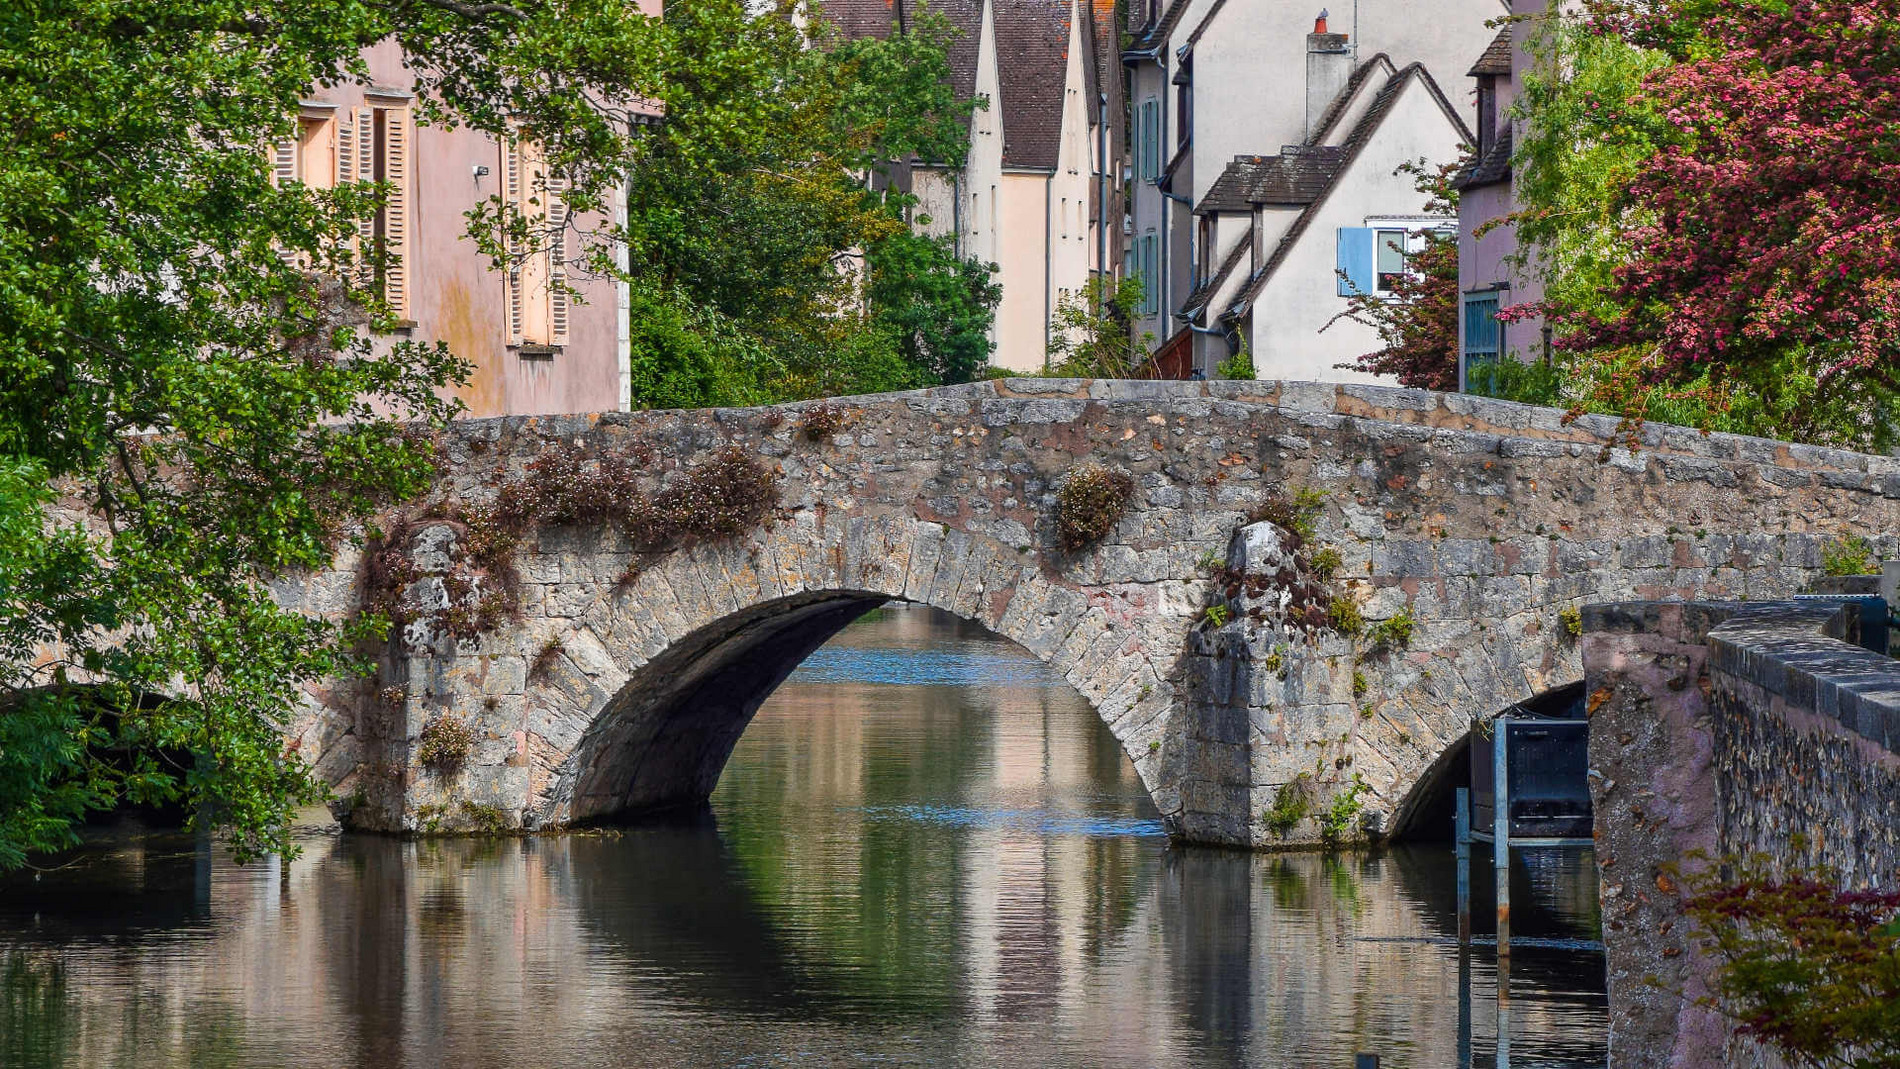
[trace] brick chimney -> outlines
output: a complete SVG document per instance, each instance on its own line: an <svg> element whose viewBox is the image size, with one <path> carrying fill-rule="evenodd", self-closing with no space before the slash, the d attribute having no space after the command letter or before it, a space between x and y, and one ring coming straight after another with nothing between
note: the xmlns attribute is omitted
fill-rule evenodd
<svg viewBox="0 0 1900 1069"><path fill-rule="evenodd" d="M1328 12L1323 8L1315 22L1314 31L1307 36L1307 86L1306 135L1310 139L1315 132L1321 117L1334 100L1346 86L1351 74L1351 56L1347 35L1327 32Z"/></svg>

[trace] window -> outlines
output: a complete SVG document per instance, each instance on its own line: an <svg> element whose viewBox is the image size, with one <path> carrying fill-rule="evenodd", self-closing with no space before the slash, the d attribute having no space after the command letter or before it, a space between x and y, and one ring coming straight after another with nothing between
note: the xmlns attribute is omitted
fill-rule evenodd
<svg viewBox="0 0 1900 1069"><path fill-rule="evenodd" d="M1172 82L1179 86L1176 97L1176 148L1188 143L1193 121L1193 101L1192 54L1181 57L1179 69Z"/></svg>
<svg viewBox="0 0 1900 1069"><path fill-rule="evenodd" d="M1151 97L1141 103L1137 113L1137 178L1146 181L1152 181L1159 177L1161 168L1160 149L1159 103Z"/></svg>
<svg viewBox="0 0 1900 1069"><path fill-rule="evenodd" d="M502 194L504 201L529 222L531 237L527 246L511 238L503 301L511 345L560 346L568 342L570 303L567 270L567 206L562 195L565 181L547 171L540 146L506 139L500 145Z"/></svg>
<svg viewBox="0 0 1900 1069"><path fill-rule="evenodd" d="M358 284L380 286L395 318L410 318L412 218L411 175L411 125L407 100L371 101L372 106L340 109L312 102L303 106L295 134L272 147L272 179L279 187L293 182L320 189L371 182L386 184L385 198L371 217L359 220L352 250L358 257Z"/></svg>
<svg viewBox="0 0 1900 1069"><path fill-rule="evenodd" d="M1502 325L1496 318L1499 308L1498 294L1494 291L1464 295L1463 322L1462 385L1467 392L1492 393L1490 369L1495 368L1502 351Z"/></svg>
<svg viewBox="0 0 1900 1069"><path fill-rule="evenodd" d="M1069 206L1069 198L1061 198L1059 217L1060 237L1066 239L1069 235L1069 223L1070 219Z"/></svg>
<svg viewBox="0 0 1900 1069"><path fill-rule="evenodd" d="M1381 293L1388 293L1392 291L1394 283L1403 278L1406 268L1408 234L1405 230L1389 229L1374 230L1375 291Z"/></svg>
<svg viewBox="0 0 1900 1069"><path fill-rule="evenodd" d="M1491 147L1496 138L1496 75L1484 75L1477 79L1477 151L1480 157Z"/></svg>
<svg viewBox="0 0 1900 1069"><path fill-rule="evenodd" d="M1158 238L1152 231L1137 238L1135 245L1135 256L1134 273L1142 281L1142 294L1139 312L1143 317L1152 317L1160 312L1160 298L1158 272Z"/></svg>
<svg viewBox="0 0 1900 1069"><path fill-rule="evenodd" d="M1397 280L1407 274L1409 256L1423 245L1425 234L1400 227L1348 227L1338 229L1336 271L1339 277L1337 291L1340 296L1390 294Z"/></svg>
<svg viewBox="0 0 1900 1069"><path fill-rule="evenodd" d="M1213 242L1213 218L1203 214L1198 221L1195 280L1197 286L1206 283L1210 271L1211 249Z"/></svg>

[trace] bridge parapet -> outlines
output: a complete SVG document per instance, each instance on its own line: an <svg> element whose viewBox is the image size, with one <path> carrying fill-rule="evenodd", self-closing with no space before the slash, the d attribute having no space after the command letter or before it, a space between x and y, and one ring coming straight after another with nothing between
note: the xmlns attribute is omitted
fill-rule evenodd
<svg viewBox="0 0 1900 1069"><path fill-rule="evenodd" d="M1693 603L1602 605L1585 609L1584 661L1592 711L1590 752L1609 975L1613 1066L1777 1064L1735 1036L1731 1022L1689 1000L1710 993L1709 964L1699 952L1682 906L1683 879L1727 858L1763 859L1787 875L1826 868L1852 889L1900 889L1900 663L1850 644L1858 607L1795 602L1756 604Z"/></svg>
<svg viewBox="0 0 1900 1069"><path fill-rule="evenodd" d="M1822 546L1842 530L1900 531L1900 461L1647 425L1634 452L1607 420L1429 391L1303 383L1004 380L964 386L755 409L505 418L457 423L442 441L448 468L431 508L417 506L408 551L426 574L460 534L448 514L485 501L550 450L578 445L589 457L640 455L639 478L657 488L733 445L777 470L780 502L769 523L732 539L645 557L612 525L540 524L517 550L519 615L464 641L417 632L373 687L319 694L298 730L303 750L357 802L352 821L388 829L439 830L582 819L704 793L758 700L847 614L894 597L940 606L1023 644L1085 694L1115 731L1175 832L1187 839L1258 846L1315 842L1317 818L1267 819L1289 783L1309 785L1322 806L1359 778L1367 790L1360 826L1389 833L1414 817L1422 785L1449 766L1474 720L1582 676L1566 613L1595 600L1785 597L1819 574ZM1414 624L1403 644L1299 626L1226 599L1214 580L1237 531L1274 491L1318 494L1311 542L1336 557L1330 589L1372 627L1404 616ZM1112 534L1080 553L1057 549L1052 520L1056 487L1084 462L1125 468L1136 492ZM466 720L477 737L466 762L451 771L424 766L416 752L426 727L446 714ZM346 556L332 574L284 582L280 597L314 611L336 611L362 564Z"/></svg>

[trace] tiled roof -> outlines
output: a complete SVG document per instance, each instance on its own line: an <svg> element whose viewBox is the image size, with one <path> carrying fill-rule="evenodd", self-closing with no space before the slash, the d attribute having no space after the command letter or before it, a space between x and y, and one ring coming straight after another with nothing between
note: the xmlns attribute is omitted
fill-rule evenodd
<svg viewBox="0 0 1900 1069"><path fill-rule="evenodd" d="M1507 24L1499 32L1474 65L1468 72L1468 76L1475 77L1489 75L1498 75L1509 76L1512 72L1512 60L1513 50L1512 27Z"/></svg>
<svg viewBox="0 0 1900 1069"><path fill-rule="evenodd" d="M1513 152L1513 138L1511 128L1507 125L1500 132L1481 157L1472 158L1452 179L1450 184L1455 189L1463 190L1508 181L1511 175L1511 159Z"/></svg>
<svg viewBox="0 0 1900 1069"><path fill-rule="evenodd" d="M1164 48L1167 40L1190 6L1191 0L1171 0L1160 18L1130 44L1129 48L1123 53L1125 60L1132 54L1151 51L1157 48Z"/></svg>
<svg viewBox="0 0 1900 1069"><path fill-rule="evenodd" d="M1317 124L1308 136L1308 143L1322 143L1343 116L1367 79L1382 68L1389 78L1395 74L1397 69L1387 54L1380 52L1361 62L1350 75L1347 83L1329 104Z"/></svg>
<svg viewBox="0 0 1900 1069"><path fill-rule="evenodd" d="M1245 315L1269 279L1289 255L1352 162L1372 138L1408 84L1415 79L1429 92L1467 144L1471 140L1469 131L1423 64L1413 63L1393 75L1380 89L1372 104L1344 143L1337 167L1323 189L1303 210L1259 269L1237 295L1221 318L1235 321Z"/></svg>
<svg viewBox="0 0 1900 1069"><path fill-rule="evenodd" d="M992 0L1001 101L991 105L1000 108L1004 141L1003 166L1052 170L1058 164L1070 25L1069 0Z"/></svg>
<svg viewBox="0 0 1900 1069"><path fill-rule="evenodd" d="M1253 231L1250 226L1207 280L1193 290L1183 304L1180 314L1190 321L1196 318L1201 310L1238 267L1240 263L1250 252L1253 245Z"/></svg>
<svg viewBox="0 0 1900 1069"><path fill-rule="evenodd" d="M1197 214L1212 212L1249 212L1257 204L1308 205L1328 188L1345 154L1343 146L1283 146L1282 154L1272 156L1236 156L1214 183L1195 210Z"/></svg>

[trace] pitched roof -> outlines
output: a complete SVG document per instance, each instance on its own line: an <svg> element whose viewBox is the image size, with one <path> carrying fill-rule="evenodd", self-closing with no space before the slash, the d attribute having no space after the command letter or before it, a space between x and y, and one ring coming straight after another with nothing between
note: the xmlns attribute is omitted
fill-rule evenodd
<svg viewBox="0 0 1900 1069"><path fill-rule="evenodd" d="M1004 141L1003 166L1052 170L1058 162L1071 21L1069 0L992 0L1001 101L991 103L1000 109Z"/></svg>
<svg viewBox="0 0 1900 1069"><path fill-rule="evenodd" d="M1502 28L1468 72L1468 76L1474 77L1490 75L1498 75L1509 76L1512 72L1513 41L1511 25L1507 24Z"/></svg>
<svg viewBox="0 0 1900 1069"><path fill-rule="evenodd" d="M1509 180L1511 176L1511 160L1513 152L1513 137L1511 129L1507 124L1487 148L1482 156L1471 158L1452 179L1450 183L1453 188L1460 190L1488 185Z"/></svg>
<svg viewBox="0 0 1900 1069"><path fill-rule="evenodd" d="M1328 188L1345 154L1344 147L1316 145L1290 145L1274 156L1236 156L1210 187L1200 204L1194 209L1197 214L1213 212L1249 212L1258 204L1293 205L1309 204Z"/></svg>
<svg viewBox="0 0 1900 1069"><path fill-rule="evenodd" d="M1132 42L1122 54L1124 61L1135 58L1140 58L1160 48L1164 48L1167 40L1184 15L1192 0L1171 0L1161 17Z"/></svg>
<svg viewBox="0 0 1900 1069"><path fill-rule="evenodd" d="M1428 91L1465 143L1471 142L1470 132L1427 70L1418 62L1402 69L1382 86L1370 107L1344 143L1338 165L1325 187L1303 210L1259 269L1239 292L1220 318L1234 321L1245 315L1269 279L1289 255L1351 165L1374 135L1408 85L1416 80Z"/></svg>
<svg viewBox="0 0 1900 1069"><path fill-rule="evenodd" d="M1334 126L1339 122L1358 95L1361 88L1373 74L1383 67L1389 79L1396 75L1397 68L1386 53L1380 52L1361 62L1350 75L1346 84L1328 105L1319 122L1308 135L1308 143L1322 143L1331 133Z"/></svg>
<svg viewBox="0 0 1900 1069"><path fill-rule="evenodd" d="M1191 323L1237 268L1241 260L1251 252L1254 239L1251 225L1225 257L1210 277L1191 292L1183 303L1179 315Z"/></svg>

